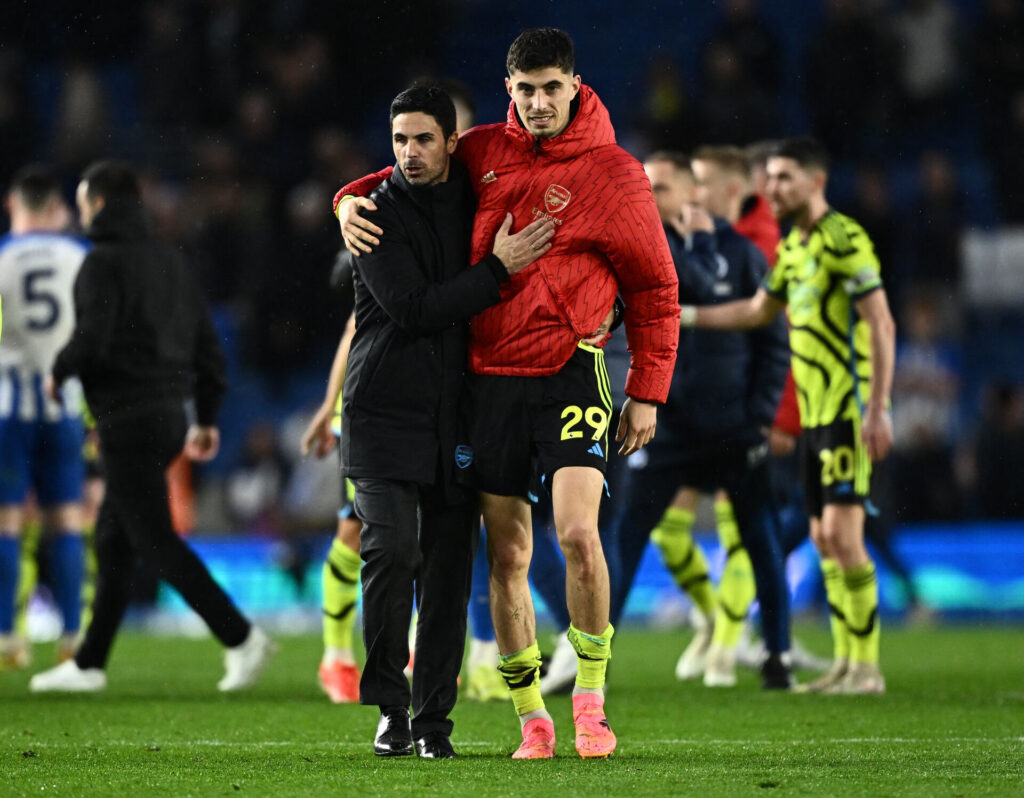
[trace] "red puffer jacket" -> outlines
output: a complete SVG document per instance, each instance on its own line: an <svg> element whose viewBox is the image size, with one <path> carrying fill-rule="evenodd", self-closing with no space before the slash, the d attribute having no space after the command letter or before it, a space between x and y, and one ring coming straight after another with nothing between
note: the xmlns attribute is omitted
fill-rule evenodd
<svg viewBox="0 0 1024 798"><path fill-rule="evenodd" d="M648 180L639 162L615 144L614 132L606 109L589 86L581 87L576 114L564 132L553 139L536 139L523 128L511 102L506 123L476 127L462 135L455 155L467 165L479 200L473 231L471 263L490 252L496 232L507 212L513 213L513 232L543 215L556 221L552 250L502 286L503 301L472 318L468 364L474 373L539 376L556 373L568 361L581 338L588 337L600 326L619 292L626 303L625 326L632 358L625 393L639 400L662 402L667 398L679 335L677 277ZM334 202L346 194L368 194L385 172L343 187Z"/></svg>

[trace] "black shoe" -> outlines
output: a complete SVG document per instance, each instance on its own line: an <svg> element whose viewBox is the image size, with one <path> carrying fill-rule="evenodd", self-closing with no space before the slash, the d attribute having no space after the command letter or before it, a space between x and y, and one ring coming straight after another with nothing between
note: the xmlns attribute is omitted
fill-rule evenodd
<svg viewBox="0 0 1024 798"><path fill-rule="evenodd" d="M408 756L414 754L409 711L404 707L382 707L380 720L378 725L374 742L374 754L380 756Z"/></svg>
<svg viewBox="0 0 1024 798"><path fill-rule="evenodd" d="M788 666L779 653L770 653L762 665L761 670L763 690L789 690L796 684Z"/></svg>
<svg viewBox="0 0 1024 798"><path fill-rule="evenodd" d="M440 732L429 732L415 742L415 747L418 754L421 758L440 759L448 759L457 757L448 736Z"/></svg>

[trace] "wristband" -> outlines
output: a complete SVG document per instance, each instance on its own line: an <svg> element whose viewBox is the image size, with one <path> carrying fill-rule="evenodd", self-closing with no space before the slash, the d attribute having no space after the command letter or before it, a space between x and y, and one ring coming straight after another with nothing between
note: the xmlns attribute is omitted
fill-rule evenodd
<svg viewBox="0 0 1024 798"><path fill-rule="evenodd" d="M354 198L356 195L347 194L341 197L338 202L334 210L335 217L338 217L340 222L340 218L338 215L340 211L342 204L347 200Z"/></svg>
<svg viewBox="0 0 1024 798"><path fill-rule="evenodd" d="M680 309L680 327L691 327L695 326L697 317L697 306L691 305L682 305Z"/></svg>

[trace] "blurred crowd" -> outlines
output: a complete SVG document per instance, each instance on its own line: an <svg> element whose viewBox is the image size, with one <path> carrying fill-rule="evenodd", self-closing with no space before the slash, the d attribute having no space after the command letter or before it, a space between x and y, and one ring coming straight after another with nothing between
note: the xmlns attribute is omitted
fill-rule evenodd
<svg viewBox="0 0 1024 798"><path fill-rule="evenodd" d="M347 180L387 164L386 105L395 91L419 76L459 77L478 95L501 93L499 53L513 30L467 30L483 6L470 0L425 0L415 3L340 4L326 0L268 0L257 7L242 0L144 0L109 13L98 7L71 12L58 0L6 2L0 44L0 184L27 161L55 164L71 189L85 164L110 154L133 161L144 175L146 199L158 231L190 253L227 340L234 373L265 409L228 443L213 497L201 502L205 528L331 527L335 505L324 473L298 462L294 431L317 404L352 299L328 290L328 277L341 241L329 207L333 191ZM962 236L970 225L1024 225L1024 5L1016 0L833 0L779 5L804 10L799 46L773 6L753 0L724 0L702 11L706 30L697 59L647 41L623 25L616 57L643 76L635 86L601 85L590 63L608 58L585 10L626 3L578 4L577 20L554 20L575 35L580 70L608 104L622 143L639 158L661 147L686 151L706 143L738 144L813 131L837 159L830 199L867 228L879 252L900 330L894 403L896 446L886 504L897 521L1024 517L1013 479L1024 453L1024 357L979 376L976 352L994 337L1024 329L1024 308L999 309L1006 324L996 325L965 298ZM658 3L660 30L686 26L685 6ZM549 3L523 2L515 14L527 24L541 24ZM496 36L490 64L466 64L452 54L477 51Z"/></svg>

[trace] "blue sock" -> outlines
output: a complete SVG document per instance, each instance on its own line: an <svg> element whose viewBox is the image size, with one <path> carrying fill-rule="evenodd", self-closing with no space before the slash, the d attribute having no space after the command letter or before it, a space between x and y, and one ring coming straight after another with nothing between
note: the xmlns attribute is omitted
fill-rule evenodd
<svg viewBox="0 0 1024 798"><path fill-rule="evenodd" d="M84 546L82 536L62 530L53 540L51 551L51 563L55 599L64 621L64 634L73 634L78 631L81 617L81 597L84 567Z"/></svg>
<svg viewBox="0 0 1024 798"><path fill-rule="evenodd" d="M471 589L469 604L469 618L471 634L474 639L490 642L495 639L495 635L490 611L489 590L489 565L486 552L486 531L481 527L479 544L473 566Z"/></svg>
<svg viewBox="0 0 1024 798"><path fill-rule="evenodd" d="M8 634L12 632L14 620L20 561L20 539L15 537L0 536L0 634Z"/></svg>

